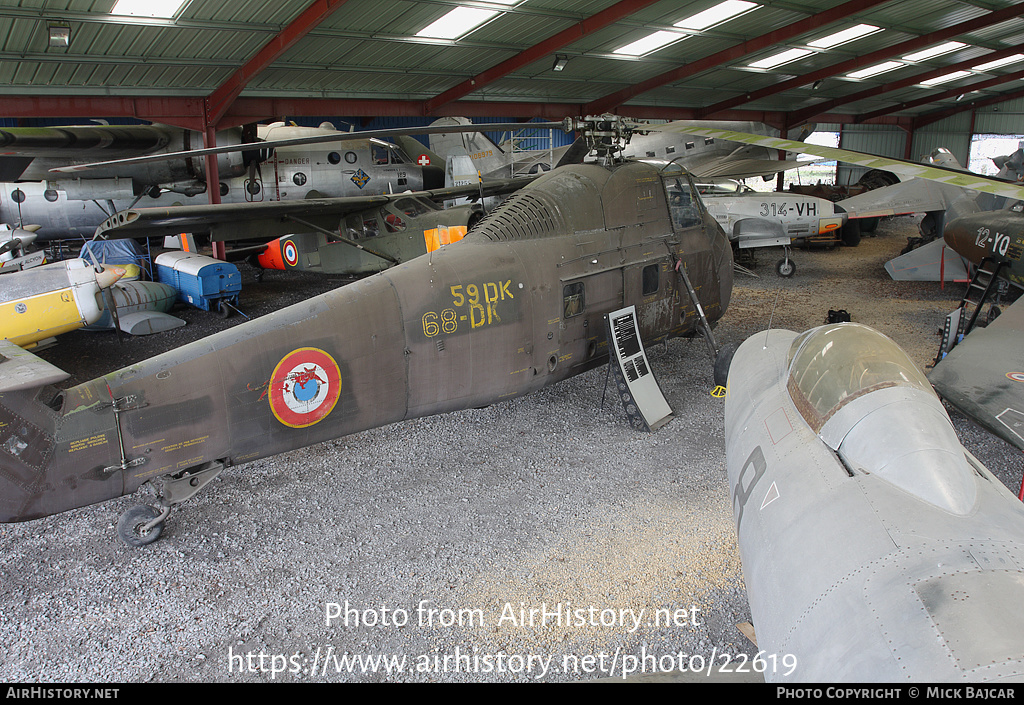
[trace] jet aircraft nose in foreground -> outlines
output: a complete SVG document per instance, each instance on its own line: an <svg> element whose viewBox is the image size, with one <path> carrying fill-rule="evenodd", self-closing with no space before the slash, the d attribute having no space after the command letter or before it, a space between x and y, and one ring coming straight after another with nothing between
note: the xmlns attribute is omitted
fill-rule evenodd
<svg viewBox="0 0 1024 705"><path fill-rule="evenodd" d="M765 675L766 680L816 682L973 682L1024 678L1024 526L1024 505L962 447L944 409L924 375L893 341L866 326L850 323L819 327L801 335L777 329L755 334L738 348L731 363L725 413L727 464L745 581L759 648L778 661Z"/></svg>

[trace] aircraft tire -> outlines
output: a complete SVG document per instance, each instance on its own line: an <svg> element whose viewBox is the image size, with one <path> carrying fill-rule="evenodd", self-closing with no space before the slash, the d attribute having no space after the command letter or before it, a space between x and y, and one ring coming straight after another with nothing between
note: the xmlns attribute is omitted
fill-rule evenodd
<svg viewBox="0 0 1024 705"><path fill-rule="evenodd" d="M157 540L161 534L163 526L162 522L147 532L142 533L142 527L160 515L158 511L147 505L136 505L122 513L117 524L117 531L120 538L128 545L134 547L139 547L147 545Z"/></svg>
<svg viewBox="0 0 1024 705"><path fill-rule="evenodd" d="M796 270L795 264L791 259L783 258L776 265L776 270L779 276L786 278L792 277Z"/></svg>
<svg viewBox="0 0 1024 705"><path fill-rule="evenodd" d="M854 247L859 246L861 239L861 230L858 220L849 220L842 226L841 236L842 242L845 246Z"/></svg>
<svg viewBox="0 0 1024 705"><path fill-rule="evenodd" d="M718 386L724 387L727 386L729 369L734 355L739 346L735 343L729 343L721 347L716 357L714 365L714 383Z"/></svg>

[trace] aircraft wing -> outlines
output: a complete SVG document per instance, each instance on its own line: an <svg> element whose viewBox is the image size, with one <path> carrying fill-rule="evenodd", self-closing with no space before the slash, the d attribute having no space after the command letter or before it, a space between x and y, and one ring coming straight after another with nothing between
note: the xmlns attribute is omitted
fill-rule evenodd
<svg viewBox="0 0 1024 705"><path fill-rule="evenodd" d="M938 363L928 376L930 381L939 394L967 416L1016 447L1024 451L1024 319L1024 296L986 327L976 328Z"/></svg>
<svg viewBox="0 0 1024 705"><path fill-rule="evenodd" d="M948 210L955 201L966 196L973 197L977 196L977 192L954 185L923 179L911 179L902 182L872 190L837 202L848 214L849 218L863 218L923 213Z"/></svg>
<svg viewBox="0 0 1024 705"><path fill-rule="evenodd" d="M0 129L0 181L16 181L36 158L74 158L93 157L114 158L148 154L163 148L170 142L173 135L181 130L155 125L110 126L102 125L61 127L13 127Z"/></svg>
<svg viewBox="0 0 1024 705"><path fill-rule="evenodd" d="M685 133L761 146L768 148L808 154L824 160L835 160L875 169L882 169L891 171L905 178L915 177L1024 201L1024 186L993 178L949 168L872 155L853 151L810 144L803 142L703 126L700 122L686 121L677 121L660 125L636 123L635 128L639 130Z"/></svg>
<svg viewBox="0 0 1024 705"><path fill-rule="evenodd" d="M44 360L25 350L6 339L0 339L0 393L20 390L31 389L47 384L53 384L67 379L70 375Z"/></svg>
<svg viewBox="0 0 1024 705"><path fill-rule="evenodd" d="M531 178L501 180L471 185L385 195L275 201L252 203L214 204L126 209L108 218L96 230L97 235L111 238L171 235L183 232L211 232L212 239L219 241L269 239L296 232L306 232L301 229L305 223L329 230L336 229L341 218L348 214L379 206L404 197L421 196L435 201L480 195L482 189L484 196L511 193L526 185Z"/></svg>

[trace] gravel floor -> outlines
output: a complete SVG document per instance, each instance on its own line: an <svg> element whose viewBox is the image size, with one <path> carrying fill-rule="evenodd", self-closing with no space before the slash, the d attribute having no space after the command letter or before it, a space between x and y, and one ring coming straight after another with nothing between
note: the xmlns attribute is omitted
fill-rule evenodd
<svg viewBox="0 0 1024 705"><path fill-rule="evenodd" d="M721 400L711 397L711 366L702 342L674 341L647 352L676 418L653 435L632 432L621 409L601 402L606 370L596 370L530 396L481 409L400 423L228 470L206 490L173 512L159 541L142 549L127 548L115 535L117 516L141 498L131 497L24 524L0 526L0 681L166 682L359 681L573 681L670 672L711 662L736 666L757 651L735 626L749 619L726 482ZM963 286L892 283L881 266L901 249L915 226L903 218L887 222L857 248L794 251L796 277L784 281L773 273L780 251L760 252L759 278L738 275L732 305L716 331L720 343L739 341L768 325L802 330L823 322L829 308L839 308L895 338L922 366L933 358L943 317L958 302ZM244 320L181 310L189 325L167 334L117 343L113 334L70 333L43 356L74 374L75 383ZM318 278L269 275L259 284L246 266L240 308L252 317L339 284ZM1013 448L953 414L966 446L1015 491L1020 483L1020 458Z"/></svg>

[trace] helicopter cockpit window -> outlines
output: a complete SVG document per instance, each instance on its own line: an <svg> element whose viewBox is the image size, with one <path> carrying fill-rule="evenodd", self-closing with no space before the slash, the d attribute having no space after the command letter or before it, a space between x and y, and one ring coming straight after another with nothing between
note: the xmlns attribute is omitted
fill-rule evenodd
<svg viewBox="0 0 1024 705"><path fill-rule="evenodd" d="M365 237L376 237L379 233L379 227L376 219L363 219L363 233Z"/></svg>
<svg viewBox="0 0 1024 705"><path fill-rule="evenodd" d="M389 151L385 146L376 144L371 144L371 151L373 163L376 165L384 165L388 164L388 159Z"/></svg>
<svg viewBox="0 0 1024 705"><path fill-rule="evenodd" d="M896 386L907 386L931 393L931 385L921 371L891 339L863 325L850 323L815 328L797 337L791 345L788 388L795 405L815 433L848 402L879 389Z"/></svg>
<svg viewBox="0 0 1024 705"><path fill-rule="evenodd" d="M674 227L679 229L701 225L700 209L691 192L689 182L681 178L670 178L665 180L665 186Z"/></svg>
<svg viewBox="0 0 1024 705"><path fill-rule="evenodd" d="M574 282L563 286L563 319L567 319L582 314L585 307L585 288L583 282Z"/></svg>

